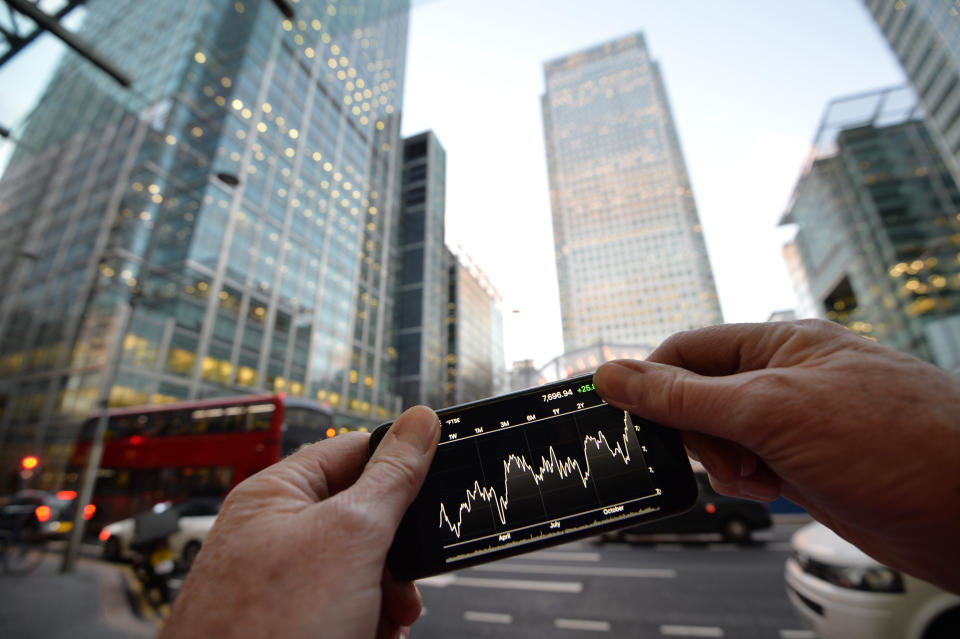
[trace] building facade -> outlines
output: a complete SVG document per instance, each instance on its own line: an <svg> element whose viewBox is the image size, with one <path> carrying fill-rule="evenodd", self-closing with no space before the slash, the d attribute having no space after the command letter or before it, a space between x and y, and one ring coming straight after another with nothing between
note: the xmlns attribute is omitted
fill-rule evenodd
<svg viewBox="0 0 960 639"><path fill-rule="evenodd" d="M603 342L658 344L673 332L722 322L721 313L701 227L673 118L657 62L649 57L642 34L634 34L545 63L545 89L542 106L565 351L572 351Z"/></svg>
<svg viewBox="0 0 960 639"><path fill-rule="evenodd" d="M449 277L444 239L445 191L445 151L432 131L407 138L403 142L403 175L401 193L400 234L400 278L397 302L397 387L405 408L418 403L440 408L447 400L445 390L448 347L447 298Z"/></svg>
<svg viewBox="0 0 960 639"><path fill-rule="evenodd" d="M460 404L481 399L505 392L507 384L503 340L502 298L481 269L467 256L461 253L456 255L448 250L446 254L448 269L448 302L447 306L448 342L446 365L447 377L445 387L448 405Z"/></svg>
<svg viewBox="0 0 960 639"><path fill-rule="evenodd" d="M923 110L910 87L899 87L835 100L828 105L816 138L813 153L798 183L783 222L797 224L796 242L812 295L822 315L866 336L960 374L960 261L956 258L960 240L960 192L946 161L927 128Z"/></svg>
<svg viewBox="0 0 960 639"><path fill-rule="evenodd" d="M814 300L810 290L809 281L795 237L784 244L780 250L782 255L797 303L795 310L796 319L817 318L823 316L824 312L821 305Z"/></svg>
<svg viewBox="0 0 960 639"><path fill-rule="evenodd" d="M134 78L128 92L75 56L67 54L19 136L22 141L0 182L0 276L7 289L0 306L0 465L30 450L52 461L68 454L77 421L98 408L98 397L108 397L110 405L132 405L273 390L314 399L334 407L339 425L373 424L396 413L401 403L395 392L396 349L393 332L400 169L399 115L403 92L408 2L348 0L333 4L311 0L296 2L294 20L285 20L272 1L258 0L139 3L133 0L90 0L81 35Z"/></svg>
<svg viewBox="0 0 960 639"><path fill-rule="evenodd" d="M926 111L928 131L955 180L960 184L960 6L948 0L915 0L892 2L881 0L863 0L899 61Z"/></svg>

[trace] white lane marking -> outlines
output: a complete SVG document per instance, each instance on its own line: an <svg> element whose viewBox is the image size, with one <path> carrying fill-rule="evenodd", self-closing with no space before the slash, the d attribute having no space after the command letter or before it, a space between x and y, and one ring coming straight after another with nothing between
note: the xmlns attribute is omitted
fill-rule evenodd
<svg viewBox="0 0 960 639"><path fill-rule="evenodd" d="M428 610L426 606L422 606L420 616L421 618L426 615Z"/></svg>
<svg viewBox="0 0 960 639"><path fill-rule="evenodd" d="M624 577L643 578L676 578L677 574L675 569L639 568L631 568L596 566L535 564L500 562L472 567L472 571L503 572L517 572L541 574L590 576Z"/></svg>
<svg viewBox="0 0 960 639"><path fill-rule="evenodd" d="M708 637L719 638L724 636L724 632L721 628L713 626L692 626L670 625L660 625L660 631L662 635L670 636L693 637Z"/></svg>
<svg viewBox="0 0 960 639"><path fill-rule="evenodd" d="M583 589L582 582L556 581L544 581L509 579L482 578L466 577L455 575L439 575L418 580L416 584L431 587L442 587L455 586L525 590L568 593L580 593Z"/></svg>
<svg viewBox="0 0 960 639"><path fill-rule="evenodd" d="M568 629L607 632L611 631L611 626L610 622L602 620L569 619L561 618L557 618L554 622L554 626L559 629Z"/></svg>
<svg viewBox="0 0 960 639"><path fill-rule="evenodd" d="M467 621L486 623L509 624L513 623L513 618L511 614L502 613L471 611L465 611L463 617Z"/></svg>
<svg viewBox="0 0 960 639"><path fill-rule="evenodd" d="M813 631L804 629L800 630L783 629L778 632L781 639L816 639L817 635Z"/></svg>
<svg viewBox="0 0 960 639"><path fill-rule="evenodd" d="M653 547L658 551L683 551L684 549L683 544L658 543Z"/></svg>
<svg viewBox="0 0 960 639"><path fill-rule="evenodd" d="M431 587L446 587L450 585L455 581L456 577L451 574L446 574L442 575L438 575L424 578L416 581L417 585L423 585Z"/></svg>
<svg viewBox="0 0 960 639"><path fill-rule="evenodd" d="M574 552L552 551L537 551L522 557L518 557L518 559L551 560L570 561L585 562L600 561L602 555L598 552Z"/></svg>

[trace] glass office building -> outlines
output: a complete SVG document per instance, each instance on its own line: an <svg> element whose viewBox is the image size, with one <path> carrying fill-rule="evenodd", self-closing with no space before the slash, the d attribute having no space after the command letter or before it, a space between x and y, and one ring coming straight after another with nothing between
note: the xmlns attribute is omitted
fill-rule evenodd
<svg viewBox="0 0 960 639"><path fill-rule="evenodd" d="M502 299L499 293L480 268L464 253L455 254L447 249L446 258L448 272L447 345L445 392L447 396L446 404L451 405L474 401L505 392L508 383L504 357Z"/></svg>
<svg viewBox="0 0 960 639"><path fill-rule="evenodd" d="M927 128L955 179L960 183L960 5L948 0L911 1L863 0L902 66L927 113Z"/></svg>
<svg viewBox="0 0 960 639"><path fill-rule="evenodd" d="M403 177L401 194L400 241L399 249L401 265L397 304L397 348L398 352L397 387L405 407L422 404L440 408L445 404L446 361L448 342L447 308L448 300L448 274L444 241L445 221L445 151L435 135L428 131L403 140Z"/></svg>
<svg viewBox="0 0 960 639"><path fill-rule="evenodd" d="M835 100L828 105L815 140L813 154L797 186L783 222L797 224L796 243L813 298L820 305L820 314L861 334L960 374L960 214L960 192L926 125L923 109L910 87L899 87Z"/></svg>
<svg viewBox="0 0 960 639"><path fill-rule="evenodd" d="M701 227L671 111L657 63L649 57L642 34L634 34L545 63L545 89L542 104L565 351L608 342L658 344L673 332L722 322L721 313Z"/></svg>
<svg viewBox="0 0 960 639"><path fill-rule="evenodd" d="M269 1L90 0L80 35L134 80L129 91L73 54L65 55L39 103L17 136L22 141L0 181L0 275L4 292L0 305L0 462L10 469L24 450L41 451L52 466L68 452L79 419L97 409L97 398L107 394L111 405L130 405L278 390L328 404L336 410L338 425L375 424L399 410L393 328L400 155L399 114L403 91L408 0L299 0L290 21Z"/></svg>

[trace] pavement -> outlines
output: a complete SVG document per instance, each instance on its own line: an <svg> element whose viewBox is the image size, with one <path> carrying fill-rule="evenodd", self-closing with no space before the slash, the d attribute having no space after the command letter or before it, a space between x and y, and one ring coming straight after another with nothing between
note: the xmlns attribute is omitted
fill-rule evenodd
<svg viewBox="0 0 960 639"><path fill-rule="evenodd" d="M90 556L97 551L88 547L78 559L73 573L65 574L60 573L61 555L51 552L33 572L27 575L0 574L0 635L7 637L31 637L83 639L121 639L153 637L158 633L160 618L151 612L145 617L138 616L142 610L135 593L131 588L132 574L127 566L108 564Z"/></svg>

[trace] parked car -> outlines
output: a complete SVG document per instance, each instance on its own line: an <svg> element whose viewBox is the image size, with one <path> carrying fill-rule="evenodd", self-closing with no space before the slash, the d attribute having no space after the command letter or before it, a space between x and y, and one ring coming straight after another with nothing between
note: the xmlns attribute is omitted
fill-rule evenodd
<svg viewBox="0 0 960 639"><path fill-rule="evenodd" d="M607 534L604 538L613 539L627 539L635 535L674 534L720 534L727 542L744 543L750 541L753 531L770 528L772 523L768 506L762 503L725 496L714 491L705 472L696 472L695 476L698 484L699 494L696 504L690 511L680 515L644 524Z"/></svg>
<svg viewBox="0 0 960 639"><path fill-rule="evenodd" d="M163 502L154 506L154 513L170 508L178 513L178 531L169 537L169 545L171 550L186 569L191 565L216 518L223 500L218 498L190 498L178 503ZM111 561L128 560L131 555L131 544L133 540L135 518L131 517L109 524L102 529L99 536L102 546L103 557Z"/></svg>
<svg viewBox="0 0 960 639"><path fill-rule="evenodd" d="M7 530L15 530L31 535L35 534L48 539L64 538L73 528L74 504L77 494L73 491L61 491L54 493L38 490L26 489L14 493L0 507L0 528ZM89 520L96 508L92 504L85 507L84 518Z"/></svg>
<svg viewBox="0 0 960 639"><path fill-rule="evenodd" d="M787 594L798 614L821 639L887 639L955 639L960 637L960 596L949 593L933 585L882 565L823 525L815 522L798 530L791 539L792 555L785 563L785 577Z"/></svg>

